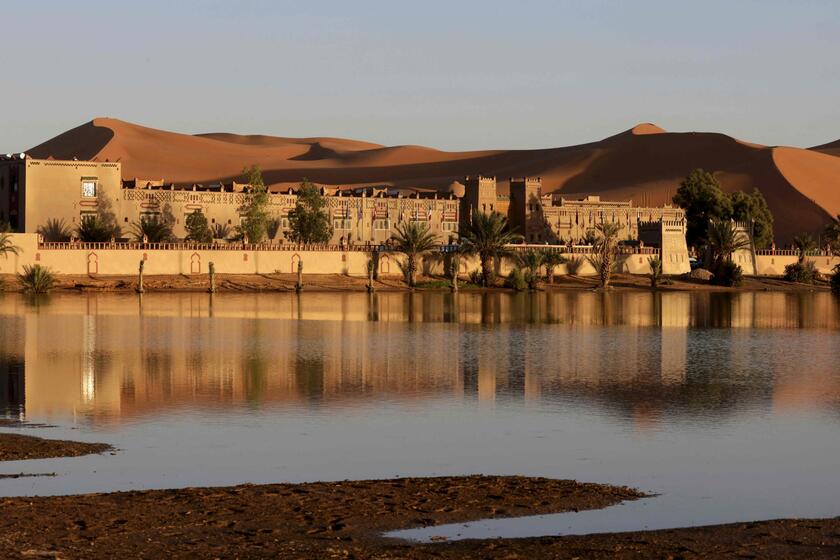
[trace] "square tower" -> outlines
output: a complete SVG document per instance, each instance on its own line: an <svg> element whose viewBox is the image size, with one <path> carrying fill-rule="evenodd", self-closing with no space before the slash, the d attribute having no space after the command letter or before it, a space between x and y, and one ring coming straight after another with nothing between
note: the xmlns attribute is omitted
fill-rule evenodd
<svg viewBox="0 0 840 560"><path fill-rule="evenodd" d="M465 177L464 182L465 190L464 195L461 199L461 210L460 214L462 227L469 223L474 212L478 212L489 213L497 211L497 195L496 176L491 177L479 175Z"/></svg>

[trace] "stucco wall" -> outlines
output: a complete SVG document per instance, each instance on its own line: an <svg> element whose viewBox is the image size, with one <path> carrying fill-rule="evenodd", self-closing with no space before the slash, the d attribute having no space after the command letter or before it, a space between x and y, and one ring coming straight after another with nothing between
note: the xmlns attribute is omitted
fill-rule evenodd
<svg viewBox="0 0 840 560"><path fill-rule="evenodd" d="M39 248L37 234L11 234L12 242L20 248L20 255L8 255L5 260L0 257L0 273L21 272L24 265L38 263L60 274L83 275L136 275L140 260L145 261L144 270L148 275L169 274L206 274L212 260L218 273L254 274L296 273L298 260L302 260L304 274L345 274L362 277L367 275L367 264L370 254L364 251L316 250L244 250L240 247L220 249L110 249L108 244L101 244L96 248ZM649 254L628 254L617 257L616 269L621 272L636 274L649 274ZM584 254L566 255L571 262L556 267L555 274L595 275L595 271ZM385 276L401 276L400 265L405 257L398 253L387 252L380 255L379 274ZM441 254L433 254L423 260L419 268L424 274L443 275L447 258ZM477 257L461 257L459 261L460 272L465 275L480 268ZM502 260L496 272L505 276L510 273L512 266L509 260Z"/></svg>

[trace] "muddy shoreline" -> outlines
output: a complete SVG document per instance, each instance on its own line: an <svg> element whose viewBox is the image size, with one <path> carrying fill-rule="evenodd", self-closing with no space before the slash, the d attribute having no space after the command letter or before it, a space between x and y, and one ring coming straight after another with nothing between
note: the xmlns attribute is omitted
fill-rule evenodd
<svg viewBox="0 0 840 560"><path fill-rule="evenodd" d="M365 559L558 558L835 558L840 556L840 519L780 520L656 531L575 536L418 543L383 537L383 533L398 529L486 519L597 509L646 496L633 488L534 477L466 476L287 484L245 485L230 487L135 491L71 496L0 498L0 557L101 558L125 557L140 558L348 558ZM0 461L80 455L110 451L110 446L0 433ZM56 475L52 473L19 474L0 477L0 486L9 478Z"/></svg>
<svg viewBox="0 0 840 560"><path fill-rule="evenodd" d="M295 484L246 485L220 488L192 488L68 496L0 499L0 557L102 558L123 557L141 558L274 558L437 559L488 558L494 559L581 558L836 558L840 552L840 519L782 520L658 531L560 537L473 540L419 544L382 537L383 531L488 518L595 509L643 496L633 489L570 481L520 477L468 476Z"/></svg>
<svg viewBox="0 0 840 560"><path fill-rule="evenodd" d="M681 277L667 278L655 291L664 292L695 292L699 291L720 292L739 292L762 291L796 292L829 291L828 284L798 284L771 277L746 277L740 287L727 288ZM296 274L218 274L216 278L216 291L221 293L254 292L295 292L297 278ZM137 276L108 276L58 275L53 291L60 293L99 292L135 293L138 285ZM148 275L144 277L144 292L209 292L209 280L207 274L185 275ZM367 278L337 274L303 275L303 292L368 292ZM540 291L588 291L597 289L596 277L557 276L552 284L541 284ZM615 291L637 290L652 291L649 279L641 275L615 274L610 288ZM449 281L440 277L419 277L416 292L450 292ZM378 292L407 292L411 291L405 282L395 276L374 281L374 290ZM503 287L483 288L465 284L462 279L459 289L465 293L483 293L514 292ZM0 275L0 284L5 292L23 291L14 275Z"/></svg>
<svg viewBox="0 0 840 560"><path fill-rule="evenodd" d="M113 450L112 446L106 444L77 442L73 441L45 439L37 437L4 432L0 432L0 462L67 457L71 457L108 452Z"/></svg>

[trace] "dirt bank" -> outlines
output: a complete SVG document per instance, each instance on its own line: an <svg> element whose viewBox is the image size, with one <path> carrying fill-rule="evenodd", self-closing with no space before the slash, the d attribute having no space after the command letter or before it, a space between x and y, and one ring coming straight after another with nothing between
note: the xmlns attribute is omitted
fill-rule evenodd
<svg viewBox="0 0 840 560"><path fill-rule="evenodd" d="M568 537L552 537L415 544L380 537L382 530L497 517L598 508L641 496L632 489L538 478L473 476L349 482L201 488L59 497L0 499L0 557L111 558L115 557L178 558L403 558L407 559L516 558L776 558L781 557L834 558L840 555L840 520L786 520L651 532Z"/></svg>
<svg viewBox="0 0 840 560"><path fill-rule="evenodd" d="M110 445L95 443L88 443L60 440L52 440L18 434L0 433L0 461L14 461L32 459L40 459L60 457L69 457L100 453L112 450Z"/></svg>
<svg viewBox="0 0 840 560"><path fill-rule="evenodd" d="M827 284L810 285L787 282L778 278L762 277L747 277L739 288L728 288L710 285L704 282L678 278L669 278L659 287L659 291L825 291L829 289ZM294 292L297 279L296 274L218 274L215 286L218 292ZM84 276L58 275L54 292L104 291L109 292L135 292L137 287L137 276ZM144 289L148 292L173 291L196 292L208 292L209 280L207 274L197 275L173 275L145 276ZM367 279L336 274L304 276L304 291L325 292L367 292ZM592 290L597 288L597 279L593 277L569 276L558 276L552 285L542 284L541 289L548 291ZM646 276L617 274L613 276L612 290L650 290L650 282ZM448 280L437 277L419 277L417 291L450 291ZM374 282L375 291L410 291L405 282L393 276ZM6 291L20 291L21 287L13 275L0 275L0 283ZM463 279L460 288L462 292L513 291L500 288L486 289L464 284Z"/></svg>

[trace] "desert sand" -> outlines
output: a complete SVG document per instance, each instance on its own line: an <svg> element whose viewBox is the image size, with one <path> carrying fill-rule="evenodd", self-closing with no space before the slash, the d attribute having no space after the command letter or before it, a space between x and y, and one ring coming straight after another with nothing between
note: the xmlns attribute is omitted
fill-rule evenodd
<svg viewBox="0 0 840 560"><path fill-rule="evenodd" d="M496 175L501 193L508 191L508 177L527 175L543 177L544 192L560 192L574 198L593 193L608 199L631 199L637 205L669 203L681 179L697 166L715 173L726 191L761 189L776 219L776 243L786 243L803 231L819 231L824 223L840 212L840 159L831 155L838 143L812 149L764 146L741 141L722 134L700 132L672 133L648 122L599 141L581 145L548 149L447 152L420 146L383 146L368 142L331 138L290 138L219 133L188 135L153 129L110 118L97 118L29 150L32 157L121 161L124 179L156 179L189 184L240 179L243 167L253 164L260 165L267 183L278 190L298 183L304 176L319 184L343 186L390 185L397 187L447 189L452 182L466 175Z"/></svg>

